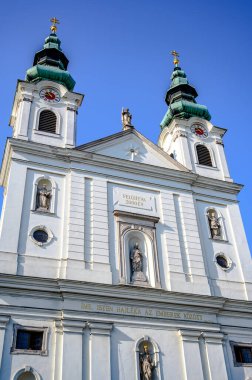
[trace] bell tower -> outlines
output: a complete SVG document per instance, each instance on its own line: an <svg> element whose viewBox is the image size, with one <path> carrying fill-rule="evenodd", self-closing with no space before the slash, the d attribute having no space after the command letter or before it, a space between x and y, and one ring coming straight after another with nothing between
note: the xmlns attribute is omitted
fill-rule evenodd
<svg viewBox="0 0 252 380"><path fill-rule="evenodd" d="M76 116L83 99L83 95L73 92L75 81L67 70L69 61L61 49L61 42L56 33L58 20L53 17L50 35L45 40L43 48L35 54L33 66L26 71L26 81L19 80L17 86L11 118L10 124L13 129L13 137L19 139L60 147L74 148L76 144Z"/></svg>
<svg viewBox="0 0 252 380"><path fill-rule="evenodd" d="M179 54L175 51L171 51L174 58L174 69L171 78L171 83L165 98L166 103L169 107L161 123L161 131L158 142L159 146L173 158L195 173L205 176L222 180L231 181L224 151L224 147L222 139L227 130L215 126L210 122L211 116L206 106L196 103L197 92L195 88L189 84L186 74L179 65Z"/></svg>

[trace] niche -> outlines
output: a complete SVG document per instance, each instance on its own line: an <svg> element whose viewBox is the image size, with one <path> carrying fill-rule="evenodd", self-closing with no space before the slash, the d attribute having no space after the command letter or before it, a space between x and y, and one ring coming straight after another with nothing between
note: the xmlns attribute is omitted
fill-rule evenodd
<svg viewBox="0 0 252 380"><path fill-rule="evenodd" d="M137 380L160 380L159 355L159 350L157 345L152 339L147 336L143 337L136 342L136 346L135 350L136 354L136 364Z"/></svg>
<svg viewBox="0 0 252 380"><path fill-rule="evenodd" d="M34 185L33 206L33 211L47 213L54 213L55 199L55 185L54 181L47 176L38 177Z"/></svg>
<svg viewBox="0 0 252 380"><path fill-rule="evenodd" d="M116 211L115 214L119 226L118 231L119 259L120 267L119 271L120 279L120 283L129 284L136 286L145 286L160 287L159 267L158 262L156 239L156 234L155 223L157 223L160 218L145 216L137 216L134 214Z"/></svg>
<svg viewBox="0 0 252 380"><path fill-rule="evenodd" d="M211 207L206 210L206 214L207 222L209 230L209 237L214 240L227 240L226 237L223 220L222 216L220 214L215 208Z"/></svg>

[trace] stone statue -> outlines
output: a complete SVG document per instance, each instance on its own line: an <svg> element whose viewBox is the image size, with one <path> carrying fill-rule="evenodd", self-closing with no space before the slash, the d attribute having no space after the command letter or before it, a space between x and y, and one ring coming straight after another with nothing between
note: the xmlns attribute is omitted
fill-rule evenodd
<svg viewBox="0 0 252 380"><path fill-rule="evenodd" d="M126 109L123 108L122 110L121 117L122 122L123 126L123 130L125 130L133 127L131 123L132 115L130 113L128 108Z"/></svg>
<svg viewBox="0 0 252 380"><path fill-rule="evenodd" d="M51 194L51 190L47 190L46 184L44 184L43 183L42 188L38 188L37 193L37 202L36 209L38 210L45 211L49 211L50 209Z"/></svg>
<svg viewBox="0 0 252 380"><path fill-rule="evenodd" d="M144 352L142 353L140 353L140 368L141 380L151 380L152 378L152 371L155 366L153 362L152 361L151 356L148 350L148 345L146 344L144 344Z"/></svg>
<svg viewBox="0 0 252 380"><path fill-rule="evenodd" d="M221 226L219 220L219 219L215 210L209 210L208 212L209 228L210 226L211 235L213 239L220 239L221 237Z"/></svg>
<svg viewBox="0 0 252 380"><path fill-rule="evenodd" d="M131 262L132 278L132 282L134 283L138 281L139 282L146 282L147 280L145 275L143 272L143 256L139 248L139 247L138 243L135 243L130 256Z"/></svg>

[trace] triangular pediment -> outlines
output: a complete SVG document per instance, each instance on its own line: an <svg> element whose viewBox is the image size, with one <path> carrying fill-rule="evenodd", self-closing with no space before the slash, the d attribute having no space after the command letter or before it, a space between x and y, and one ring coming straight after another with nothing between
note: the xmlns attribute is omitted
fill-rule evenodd
<svg viewBox="0 0 252 380"><path fill-rule="evenodd" d="M86 144L80 146L75 149L83 151L130 161L132 161L149 165L188 172L189 170L172 158L160 148L134 129L130 129Z"/></svg>

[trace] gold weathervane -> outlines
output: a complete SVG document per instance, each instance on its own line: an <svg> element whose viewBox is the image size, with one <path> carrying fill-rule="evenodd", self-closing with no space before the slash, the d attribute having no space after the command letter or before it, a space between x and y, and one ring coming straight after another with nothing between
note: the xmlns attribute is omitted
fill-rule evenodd
<svg viewBox="0 0 252 380"><path fill-rule="evenodd" d="M179 63L179 58L178 60L179 54L179 53L174 50L170 52L172 53L171 54L175 57L174 58L173 62L176 67Z"/></svg>
<svg viewBox="0 0 252 380"><path fill-rule="evenodd" d="M58 19L55 17L51 18L50 20L53 24L50 28L53 33L56 33L57 29L57 25L55 25L60 23Z"/></svg>

